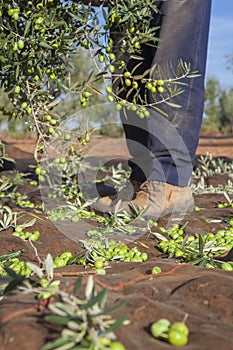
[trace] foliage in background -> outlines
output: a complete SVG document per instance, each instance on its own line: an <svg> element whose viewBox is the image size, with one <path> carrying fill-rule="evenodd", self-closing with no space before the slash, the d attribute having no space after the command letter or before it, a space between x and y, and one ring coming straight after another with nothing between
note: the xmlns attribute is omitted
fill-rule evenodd
<svg viewBox="0 0 233 350"><path fill-rule="evenodd" d="M215 78L209 78L206 83L205 98L205 112L206 118L204 119L203 130L213 132L220 132L232 134L233 132L233 90L228 91L220 87L219 81Z"/></svg>

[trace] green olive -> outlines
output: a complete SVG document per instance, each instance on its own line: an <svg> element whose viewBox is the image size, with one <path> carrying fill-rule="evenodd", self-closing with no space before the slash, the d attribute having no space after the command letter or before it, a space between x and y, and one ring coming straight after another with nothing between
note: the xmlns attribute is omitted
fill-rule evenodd
<svg viewBox="0 0 233 350"><path fill-rule="evenodd" d="M189 328L182 322L176 322L172 324L170 328L170 331L175 330L185 334L187 337L189 334Z"/></svg>
<svg viewBox="0 0 233 350"><path fill-rule="evenodd" d="M66 261L63 259L59 257L56 257L54 260L54 267L58 268L56 267L62 267L66 266Z"/></svg>
<svg viewBox="0 0 233 350"><path fill-rule="evenodd" d="M225 262L221 264L221 269L224 270L229 271L233 271L233 265L232 265L229 263Z"/></svg>
<svg viewBox="0 0 233 350"><path fill-rule="evenodd" d="M19 14L18 13L14 13L12 17L13 20L16 21L19 19Z"/></svg>
<svg viewBox="0 0 233 350"><path fill-rule="evenodd" d="M164 92L164 88L162 86L158 86L157 89L157 90L159 93L163 93Z"/></svg>
<svg viewBox="0 0 233 350"><path fill-rule="evenodd" d="M88 99L91 95L88 91L85 91L84 93L84 97Z"/></svg>
<svg viewBox="0 0 233 350"><path fill-rule="evenodd" d="M26 109L27 107L27 102L22 102L21 107L22 109Z"/></svg>
<svg viewBox="0 0 233 350"><path fill-rule="evenodd" d="M8 15L11 16L15 13L15 9L11 8L8 10Z"/></svg>
<svg viewBox="0 0 233 350"><path fill-rule="evenodd" d="M61 259L65 259L70 258L72 257L72 253L69 251L65 251L67 252L63 252L60 256Z"/></svg>
<svg viewBox="0 0 233 350"><path fill-rule="evenodd" d="M161 268L157 266L156 266L152 268L151 273L152 274L157 274L162 272Z"/></svg>
<svg viewBox="0 0 233 350"><path fill-rule="evenodd" d="M52 118L49 123L51 124L49 125L56 125L57 124L57 120Z"/></svg>
<svg viewBox="0 0 233 350"><path fill-rule="evenodd" d="M40 174L38 177L39 181L41 182L45 182L45 180L46 180L44 176Z"/></svg>
<svg viewBox="0 0 233 350"><path fill-rule="evenodd" d="M124 72L124 77L127 78L131 77L131 73L129 71L125 71L127 72Z"/></svg>
<svg viewBox="0 0 233 350"><path fill-rule="evenodd" d="M24 41L20 39L19 41L18 39L17 45L19 49L23 49L24 47Z"/></svg>
<svg viewBox="0 0 233 350"><path fill-rule="evenodd" d="M112 350L126 350L124 345L121 343L117 341L112 342L109 346L109 349Z"/></svg>
<svg viewBox="0 0 233 350"><path fill-rule="evenodd" d="M14 89L14 92L17 94L19 94L21 90L20 86L16 86Z"/></svg>
<svg viewBox="0 0 233 350"><path fill-rule="evenodd" d="M37 17L35 20L36 25L37 24L41 24L44 20L43 17Z"/></svg>
<svg viewBox="0 0 233 350"><path fill-rule="evenodd" d="M134 33L135 31L135 27L133 26L132 25L129 29L130 34L131 33Z"/></svg>
<svg viewBox="0 0 233 350"><path fill-rule="evenodd" d="M53 73L51 73L49 77L50 77L51 80L55 80L56 79L56 75Z"/></svg>
<svg viewBox="0 0 233 350"><path fill-rule="evenodd" d="M110 73L114 73L115 71L115 67L112 65L110 65L109 69Z"/></svg>
<svg viewBox="0 0 233 350"><path fill-rule="evenodd" d="M115 109L116 107L116 110L120 111L122 109L122 105L118 103L118 105L117 103Z"/></svg>
<svg viewBox="0 0 233 350"><path fill-rule="evenodd" d="M48 286L49 282L47 279L43 278L42 278L39 283L40 283L41 287L46 288Z"/></svg>
<svg viewBox="0 0 233 350"><path fill-rule="evenodd" d="M136 41L134 44L135 49L140 49L141 46L139 41Z"/></svg>
<svg viewBox="0 0 233 350"><path fill-rule="evenodd" d="M157 84L161 86L164 85L164 81L160 79L161 80L157 80Z"/></svg>
<svg viewBox="0 0 233 350"><path fill-rule="evenodd" d="M94 265L97 270L98 269L102 269L104 264L102 260L98 259L94 262Z"/></svg>
<svg viewBox="0 0 233 350"><path fill-rule="evenodd" d="M106 87L106 92L110 94L112 93L112 88L109 86Z"/></svg>
<svg viewBox="0 0 233 350"><path fill-rule="evenodd" d="M108 101L110 102L114 102L114 97L112 95L108 95Z"/></svg>
<svg viewBox="0 0 233 350"><path fill-rule="evenodd" d="M170 330L168 334L168 342L173 345L178 346L183 346L187 344L188 342L188 337L184 333L174 330Z"/></svg>
<svg viewBox="0 0 233 350"><path fill-rule="evenodd" d="M114 53L110 53L109 56L110 60L115 60L115 54Z"/></svg>
<svg viewBox="0 0 233 350"><path fill-rule="evenodd" d="M129 87L130 87L132 83L130 79L126 78L125 81L124 81L126 86Z"/></svg>
<svg viewBox="0 0 233 350"><path fill-rule="evenodd" d="M166 319L160 319L160 320L156 322L151 325L150 330L151 334L156 338L158 338L162 336L168 332L170 325L170 321Z"/></svg>
<svg viewBox="0 0 233 350"><path fill-rule="evenodd" d="M55 131L53 127L49 127L48 130L49 134L54 134Z"/></svg>
<svg viewBox="0 0 233 350"><path fill-rule="evenodd" d="M35 172L36 175L40 175L41 171L41 168L40 167L36 167Z"/></svg>

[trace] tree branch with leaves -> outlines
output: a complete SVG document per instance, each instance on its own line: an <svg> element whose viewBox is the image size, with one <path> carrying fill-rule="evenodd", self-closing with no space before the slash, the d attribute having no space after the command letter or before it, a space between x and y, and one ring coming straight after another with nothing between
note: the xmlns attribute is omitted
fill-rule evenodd
<svg viewBox="0 0 233 350"><path fill-rule="evenodd" d="M159 26L152 26L153 14L159 12L157 0L135 1L121 1L111 0L107 2L108 8L107 12L105 1L99 3L99 7L92 7L98 3L83 1L41 0L34 1L19 0L0 1L0 46L1 50L0 61L0 83L2 91L7 94L10 104L6 106L1 106L2 112L12 120L22 119L30 130L36 130L38 137L38 149L42 150L49 137L62 138L63 134L59 129L60 121L66 117L59 112L59 105L61 98L71 93L79 99L81 107L85 108L96 94L105 97L107 102L115 102L118 110L124 107L138 110L139 117L147 117L146 108L153 108L161 112L163 103L168 103L176 107L172 102L173 97L183 92L184 80L191 75L191 68L189 64L180 60L174 68L168 64L165 69L155 66L144 70L142 49L146 45L157 47L159 41L158 34ZM88 76L80 77L74 83L72 76L74 69L73 60L82 50L86 51L93 62L93 67ZM133 69L129 71L127 65L129 58L136 60ZM95 88L98 81L105 84L106 90ZM153 95L153 103L149 103L147 97L147 90ZM102 22L100 13L104 19Z"/></svg>

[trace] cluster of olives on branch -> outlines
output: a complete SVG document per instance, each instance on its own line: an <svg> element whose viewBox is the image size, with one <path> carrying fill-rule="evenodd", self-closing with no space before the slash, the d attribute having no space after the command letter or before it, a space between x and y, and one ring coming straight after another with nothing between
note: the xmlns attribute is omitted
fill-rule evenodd
<svg viewBox="0 0 233 350"><path fill-rule="evenodd" d="M231 202L227 202L219 203L217 207L220 208L233 208L233 199Z"/></svg>
<svg viewBox="0 0 233 350"><path fill-rule="evenodd" d="M13 235L22 239L22 240L26 240L37 241L40 235L40 232L37 230L32 231L34 232L26 231L25 233L20 225L17 225L14 230Z"/></svg>
<svg viewBox="0 0 233 350"><path fill-rule="evenodd" d="M225 263L219 263L214 261L215 258L229 251L233 248L233 219L229 219L229 228L222 230L218 230L215 234L211 232L205 234L201 236L203 243L206 247L205 251L199 253L200 238L197 234L196 236L188 235L185 236L185 232L183 228L180 228L178 224L173 225L167 229L163 227L160 228L161 231L165 233L169 236L169 240L162 240L158 245L159 249L170 257L184 258L183 259L188 262L195 258L194 257L202 259L201 253L205 259L204 267L211 268L220 268L226 270L233 270L233 263L229 262Z"/></svg>
<svg viewBox="0 0 233 350"><path fill-rule="evenodd" d="M24 261L22 261L17 258L13 258L9 260L4 262L0 262L0 275L6 276L8 274L6 270L5 269L6 267L12 270L17 274L23 276L28 277L30 276L32 271L31 270Z"/></svg>
<svg viewBox="0 0 233 350"><path fill-rule="evenodd" d="M93 266L98 270L102 269L108 266L110 261L131 262L145 262L148 258L148 254L140 251L137 247L129 248L126 244L121 242L117 242L112 239L108 241L103 242L91 239L83 242L83 248L86 250L76 255L72 256L71 252L65 252L60 255L54 259L54 267L63 267L67 265L76 263L77 264L86 266L87 265Z"/></svg>
<svg viewBox="0 0 233 350"><path fill-rule="evenodd" d="M161 319L156 322L153 323L150 328L150 331L153 337L160 340L167 342L172 345L177 346L183 346L187 344L188 343L189 329L185 323L181 322L175 322L171 324L169 320L167 319Z"/></svg>
<svg viewBox="0 0 233 350"><path fill-rule="evenodd" d="M22 194L18 192L14 192L11 194L11 198L17 206L24 208L35 208L35 204L28 199L26 195L22 195Z"/></svg>

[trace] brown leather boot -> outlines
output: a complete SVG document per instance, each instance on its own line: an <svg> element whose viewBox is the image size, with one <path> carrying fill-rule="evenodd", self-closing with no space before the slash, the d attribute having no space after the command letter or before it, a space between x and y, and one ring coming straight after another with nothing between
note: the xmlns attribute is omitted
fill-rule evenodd
<svg viewBox="0 0 233 350"><path fill-rule="evenodd" d="M194 207L194 202L191 189L190 187L181 187L172 185L167 183L154 181L147 181L140 185L140 190L136 193L135 198L128 202L122 201L121 208L129 212L134 210L135 207L139 209L140 212L145 210L144 215L145 217L158 218L167 214L172 213L185 213L188 211L192 211ZM110 197L106 197L100 199L95 205L95 209L101 212L110 212L114 211L114 207L119 200L114 200Z"/></svg>
<svg viewBox="0 0 233 350"><path fill-rule="evenodd" d="M140 211L145 209L145 216L158 217L163 216L172 212L175 213L184 213L190 211L194 209L194 199L193 199L191 187L181 187L162 182L152 181L147 181L141 185L140 190L137 194L134 200L131 201L128 206L130 208L137 206Z"/></svg>

